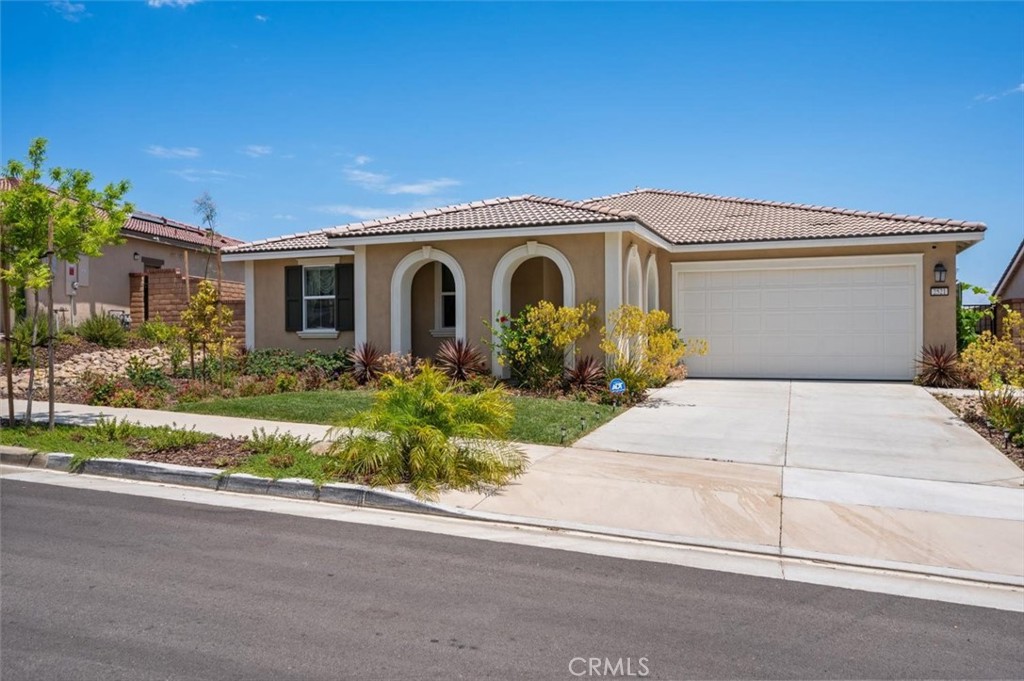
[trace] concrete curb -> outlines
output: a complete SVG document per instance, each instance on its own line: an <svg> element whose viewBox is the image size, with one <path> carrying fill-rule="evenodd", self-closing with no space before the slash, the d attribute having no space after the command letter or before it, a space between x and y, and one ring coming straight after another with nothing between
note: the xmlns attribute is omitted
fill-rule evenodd
<svg viewBox="0 0 1024 681"><path fill-rule="evenodd" d="M202 488L235 493L275 496L302 500L451 517L472 518L471 513L420 500L406 492L376 489L363 485L340 483L317 484L311 480L295 478L273 479L242 473L229 474L222 470L134 460L130 459L94 458L86 460L76 473ZM7 447L0 449L3 464L70 472L71 455L64 453L44 453Z"/></svg>
<svg viewBox="0 0 1024 681"><path fill-rule="evenodd" d="M125 459L87 459L76 473L192 487L249 495L272 496L331 504L428 515L603 536L624 540L634 540L704 549L731 551L766 558L802 558L779 551L777 547L720 542L701 538L635 531L528 517L452 508L421 500L407 492L378 489L352 483L327 483L318 486L313 480L294 478L272 479L241 473L229 474L222 470ZM881 569L914 577L949 579L980 585L1024 588L1024 582L1018 577L989 574L967 574L955 569L917 569L918 565L904 564L875 565L867 561L857 562L849 556L815 555L802 557L824 566L860 569ZM70 472L71 453L43 453L20 448L0 447L0 464Z"/></svg>

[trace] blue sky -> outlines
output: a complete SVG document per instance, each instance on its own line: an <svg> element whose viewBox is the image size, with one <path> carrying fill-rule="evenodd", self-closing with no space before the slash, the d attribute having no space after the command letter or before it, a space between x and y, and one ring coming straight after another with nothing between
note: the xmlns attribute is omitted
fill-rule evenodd
<svg viewBox="0 0 1024 681"><path fill-rule="evenodd" d="M960 278L991 287L1024 234L1024 3L604 4L397 3L69 2L0 2L3 159L23 156L31 137L48 137L53 163L90 169L103 182L127 177L134 185L130 197L139 209L193 222L192 200L207 189L219 205L221 231L252 240L461 201L527 193L579 199L643 186L982 221L990 225L986 240L959 258Z"/></svg>

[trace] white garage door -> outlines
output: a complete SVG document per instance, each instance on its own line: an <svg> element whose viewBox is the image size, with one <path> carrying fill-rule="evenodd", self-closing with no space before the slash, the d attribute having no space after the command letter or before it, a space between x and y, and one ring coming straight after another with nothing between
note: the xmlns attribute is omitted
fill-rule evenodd
<svg viewBox="0 0 1024 681"><path fill-rule="evenodd" d="M710 352L705 356L687 358L690 375L698 377L873 379L907 380L914 376L916 355L921 343L921 256L898 255L674 264L674 321L685 337L707 338Z"/></svg>

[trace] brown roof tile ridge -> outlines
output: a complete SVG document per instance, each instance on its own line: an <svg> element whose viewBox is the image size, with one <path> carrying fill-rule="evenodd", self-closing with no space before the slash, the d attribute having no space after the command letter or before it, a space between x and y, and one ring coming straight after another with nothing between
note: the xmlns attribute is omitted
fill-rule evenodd
<svg viewBox="0 0 1024 681"><path fill-rule="evenodd" d="M526 199L527 195L519 195L467 202L405 213L353 223L331 227L325 230L334 233L349 233L371 228L385 226L433 216L449 214L487 206L505 204Z"/></svg>
<svg viewBox="0 0 1024 681"><path fill-rule="evenodd" d="M526 195L525 199L541 203L545 203L553 205L572 208L584 211L602 214L606 216L626 219L631 220L639 220L639 216L632 211L606 206L590 206L582 202L550 197L534 195Z"/></svg>
<svg viewBox="0 0 1024 681"><path fill-rule="evenodd" d="M927 224L973 228L983 232L987 227L983 222L898 214L799 203L732 197L711 194L648 188L588 201L595 201L633 194L648 193L708 200L725 201L744 204L804 210L836 214Z"/></svg>
<svg viewBox="0 0 1024 681"><path fill-rule="evenodd" d="M320 235L336 229L335 227L322 228L322 229L277 236L242 243L224 250L229 251L239 250L243 248L263 246L286 241Z"/></svg>
<svg viewBox="0 0 1024 681"><path fill-rule="evenodd" d="M208 239L208 231L201 227L162 216L142 211L134 211L128 220L132 218L162 226L191 232ZM236 244L243 244L243 240L232 237L221 233L216 234L220 240L232 242Z"/></svg>

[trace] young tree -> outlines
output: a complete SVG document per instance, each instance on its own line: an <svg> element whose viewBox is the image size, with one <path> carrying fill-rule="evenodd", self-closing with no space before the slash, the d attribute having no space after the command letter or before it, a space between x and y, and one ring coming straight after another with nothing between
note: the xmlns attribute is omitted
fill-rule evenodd
<svg viewBox="0 0 1024 681"><path fill-rule="evenodd" d="M216 352L222 368L226 353L231 341L228 330L233 315L231 309L221 307L218 294L209 280L204 279L200 282L196 292L190 300L187 309L181 314L181 322L186 339L190 345L190 351L194 354L195 345L200 345L204 353L201 376L205 382L207 375L207 355L211 345Z"/></svg>
<svg viewBox="0 0 1024 681"><path fill-rule="evenodd" d="M4 170L8 183L0 198L0 223L3 227L0 242L0 282L6 300L10 286L34 290L32 346L45 345L48 349L49 427L54 427L54 335L56 330L52 285L57 260L76 264L82 256L99 257L105 246L119 241L121 228L134 207L123 200L131 185L125 180L109 184L100 191L92 187L93 175L85 170L56 167L44 172L47 140L37 137L30 145L26 162L11 159ZM45 289L48 294L48 316L44 331L46 338L40 341L40 293ZM30 423L35 371L35 351L30 353L30 374L26 423ZM9 384L11 367L6 363ZM5 320L10 310L4 309Z"/></svg>

